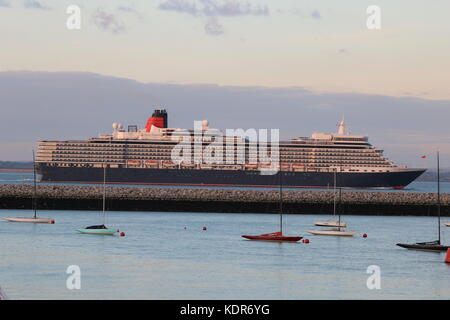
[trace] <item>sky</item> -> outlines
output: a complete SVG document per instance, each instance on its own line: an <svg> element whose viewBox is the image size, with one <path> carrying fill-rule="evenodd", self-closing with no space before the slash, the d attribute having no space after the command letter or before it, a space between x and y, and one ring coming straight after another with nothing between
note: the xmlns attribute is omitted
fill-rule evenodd
<svg viewBox="0 0 450 320"><path fill-rule="evenodd" d="M412 96L433 99L450 99L450 92L445 85L450 82L450 22L448 18L450 2L446 0L384 0L348 0L342 1L318 0L89 0L0 0L0 37L2 44L0 70L61 71L85 71L133 79L144 82L211 83L224 85L281 87L288 86L301 86L316 90L385 94L397 96ZM81 30L68 30L66 24L69 15L65 12L70 4L81 7ZM377 30L368 29L366 23L370 15L366 11L370 5L377 5L381 11L381 28Z"/></svg>
<svg viewBox="0 0 450 320"><path fill-rule="evenodd" d="M414 160L422 153L432 153L437 147L450 156L449 134L446 129L445 115L450 115L450 21L447 16L450 11L450 0L398 0L347 0L343 1L319 0L93 0L0 0L0 63L1 97L0 160L24 160L29 158L27 149L38 139L55 139L67 115L86 123L75 128L63 126L71 135L83 138L98 134L98 130L109 131L109 122L127 120L136 122L147 116L155 104L164 103L168 110L175 110L184 120L189 117L216 119L223 128L231 126L222 119L236 120L241 117L230 112L243 113L246 121L237 120L241 127L267 127L273 124L261 115L272 114L271 107L278 111L270 120L282 113L288 120L276 124L286 136L310 135L311 130L334 131L336 123L344 114L357 133L367 134L395 160L420 166L422 162ZM37 132L22 126L27 114L42 114L55 108L59 111L45 114L46 130ZM82 103L94 107L109 120L77 118L72 108ZM70 30L66 24L72 14L66 10L71 4L81 8L81 29ZM369 29L366 22L372 15L366 11L373 4L380 9L380 29ZM91 101L83 96L81 79L92 79ZM102 86L123 83L123 88L113 94ZM70 86L57 89L52 79L57 79ZM118 102L102 97L98 92L115 96ZM197 113L189 113L183 103L195 109ZM24 96L34 97L25 106ZM70 83L75 82L78 86L71 91ZM254 111L265 109L258 117ZM121 108L135 112L126 114Z"/></svg>

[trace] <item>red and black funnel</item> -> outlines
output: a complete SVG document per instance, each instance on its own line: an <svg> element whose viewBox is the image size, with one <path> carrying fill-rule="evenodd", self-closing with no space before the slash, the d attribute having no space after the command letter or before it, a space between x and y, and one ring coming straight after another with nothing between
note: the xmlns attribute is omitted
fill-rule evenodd
<svg viewBox="0 0 450 320"><path fill-rule="evenodd" d="M168 117L167 113L165 109L156 109L153 113L151 117L148 118L146 126L146 132L150 132L151 128L152 125L159 128L167 128L168 122Z"/></svg>

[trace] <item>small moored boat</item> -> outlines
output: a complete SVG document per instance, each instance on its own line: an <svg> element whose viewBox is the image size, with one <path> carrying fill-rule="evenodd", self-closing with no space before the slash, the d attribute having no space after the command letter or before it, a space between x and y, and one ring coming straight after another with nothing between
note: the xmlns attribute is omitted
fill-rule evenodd
<svg viewBox="0 0 450 320"><path fill-rule="evenodd" d="M357 232L341 230L340 228L331 228L333 229L315 230L307 230L307 232L312 234L315 235L334 236L354 236Z"/></svg>
<svg viewBox="0 0 450 320"><path fill-rule="evenodd" d="M54 224L56 220L49 218L38 218L37 215L37 202L36 204L37 196L37 192L36 171L36 163L34 154L34 150L33 152L33 170L34 184L32 202L32 208L34 211L34 216L32 217L4 217L3 219L10 222L34 223L43 223Z"/></svg>
<svg viewBox="0 0 450 320"><path fill-rule="evenodd" d="M119 232L119 230L108 228L105 226L106 222L106 204L105 206L106 200L106 165L104 162L103 167L104 180L103 185L103 209L102 213L103 217L103 224L99 225L95 225L84 228L79 229L75 230L77 231L84 234L111 235L113 235L117 232Z"/></svg>
<svg viewBox="0 0 450 320"><path fill-rule="evenodd" d="M99 225L97 226L93 226L87 227L83 229L77 229L78 232L86 234L90 234L107 235L114 235L117 231L116 229L112 229L108 228L104 225Z"/></svg>
<svg viewBox="0 0 450 320"><path fill-rule="evenodd" d="M319 221L315 222L316 227L317 226L332 227L345 227L347 226L345 222L339 220L338 222L335 218L336 216L336 195L337 173L337 169L335 169L334 172L334 190L333 211L333 219L330 219L326 221ZM341 189L339 189L339 198L341 195ZM339 203L340 201L342 199L339 199Z"/></svg>
<svg viewBox="0 0 450 320"><path fill-rule="evenodd" d="M447 251L450 247L450 246L442 245L439 240L435 240L437 241L426 242L422 242L413 244L406 244L398 243L397 246L399 246L403 248L414 250L427 251Z"/></svg>
<svg viewBox="0 0 450 320"><path fill-rule="evenodd" d="M302 239L304 237L298 236L283 236L282 232L276 232L272 233L253 236L251 235L242 235L242 238L243 237L250 240L269 241L288 242L296 242Z"/></svg>
<svg viewBox="0 0 450 320"><path fill-rule="evenodd" d="M276 232L258 235L242 235L242 237L251 240L267 241L284 242L296 242L304 238L300 236L284 236L282 230L283 223L282 219L283 215L282 216L283 209L282 205L283 205L282 182L282 173L281 169L278 173L280 177L280 188L279 192L280 198L279 205L280 219L279 221L280 231Z"/></svg>
<svg viewBox="0 0 450 320"><path fill-rule="evenodd" d="M441 244L441 219L440 221L441 216L440 191L440 168L439 161L440 163L439 155L439 151L437 151L437 218L438 240L426 242L419 242L411 244L397 243L396 245L400 247L412 250L427 251L431 251L435 252L446 251L450 248L450 246L444 245Z"/></svg>
<svg viewBox="0 0 450 320"><path fill-rule="evenodd" d="M316 227L317 226L334 227L345 227L347 226L345 222L340 222L333 220L328 220L326 221L319 221L315 222Z"/></svg>
<svg viewBox="0 0 450 320"><path fill-rule="evenodd" d="M43 218L25 217L5 217L4 220L12 222L17 222L36 223L47 223L54 224L56 220L48 218Z"/></svg>

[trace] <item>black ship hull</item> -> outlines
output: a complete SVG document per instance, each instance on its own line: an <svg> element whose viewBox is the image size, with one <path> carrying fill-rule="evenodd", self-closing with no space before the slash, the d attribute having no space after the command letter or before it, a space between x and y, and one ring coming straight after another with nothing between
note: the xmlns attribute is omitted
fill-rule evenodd
<svg viewBox="0 0 450 320"><path fill-rule="evenodd" d="M271 175L263 174L259 171L235 170L210 170L188 169L163 169L141 168L108 168L107 183L116 184L142 184L165 185L189 185L222 186L270 187L279 185L280 180L279 174ZM394 188L399 189L403 188L413 181L425 171L419 169L389 172L337 172L336 187L353 188ZM37 170L41 177L42 182L94 183L103 183L103 169L90 167L67 167L49 166L44 163L37 163ZM334 172L294 172L283 172L282 181L284 187L314 187L321 188L334 186Z"/></svg>

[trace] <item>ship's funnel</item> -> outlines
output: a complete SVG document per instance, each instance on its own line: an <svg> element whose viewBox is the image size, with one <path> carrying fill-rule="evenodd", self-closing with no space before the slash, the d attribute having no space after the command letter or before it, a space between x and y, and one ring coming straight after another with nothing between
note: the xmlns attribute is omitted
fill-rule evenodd
<svg viewBox="0 0 450 320"><path fill-rule="evenodd" d="M168 122L168 117L167 113L165 109L156 109L153 113L151 117L148 118L146 126L146 132L150 132L152 125L159 128L167 128Z"/></svg>

